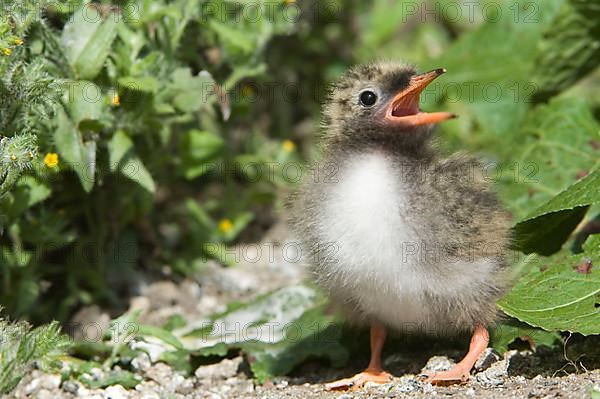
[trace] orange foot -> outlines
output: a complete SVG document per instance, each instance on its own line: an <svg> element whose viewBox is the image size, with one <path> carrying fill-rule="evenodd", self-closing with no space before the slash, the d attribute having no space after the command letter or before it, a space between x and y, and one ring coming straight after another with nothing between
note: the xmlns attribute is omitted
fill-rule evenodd
<svg viewBox="0 0 600 399"><path fill-rule="evenodd" d="M440 385L445 386L449 385L466 383L470 377L470 370L460 366L458 365L447 371L437 372L430 374L424 374L424 382L430 383L434 385Z"/></svg>
<svg viewBox="0 0 600 399"><path fill-rule="evenodd" d="M392 375L384 371L373 371L368 369L349 378L343 379L326 384L326 388L330 390L340 390L349 389L356 390L364 386L365 383L370 382L381 384L387 383L392 380Z"/></svg>

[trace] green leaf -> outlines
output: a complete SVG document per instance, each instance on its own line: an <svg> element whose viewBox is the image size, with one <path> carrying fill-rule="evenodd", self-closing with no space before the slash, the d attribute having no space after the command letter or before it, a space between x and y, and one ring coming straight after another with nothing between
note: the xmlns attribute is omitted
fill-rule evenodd
<svg viewBox="0 0 600 399"><path fill-rule="evenodd" d="M233 48L245 53L251 53L255 47L254 40L252 40L253 35L249 32L245 32L237 29L227 24L221 22L216 19L211 19L209 22L209 27L218 35L221 40Z"/></svg>
<svg viewBox="0 0 600 399"><path fill-rule="evenodd" d="M551 257L533 255L529 270L518 282L508 295L499 302L500 307L505 313L530 325L542 328L549 331L563 331L576 332L585 335L600 334L600 235L589 237L583 248L585 252L575 255L563 251Z"/></svg>
<svg viewBox="0 0 600 399"><path fill-rule="evenodd" d="M126 133L122 130L117 130L111 139L108 143L109 159L109 167L112 172L116 171L127 153L133 148L133 142Z"/></svg>
<svg viewBox="0 0 600 399"><path fill-rule="evenodd" d="M72 121L79 131L87 131L85 130L100 131L102 128L102 123L100 122L105 105L103 100L102 89L93 82L82 80L70 83L68 94L66 98L67 108Z"/></svg>
<svg viewBox="0 0 600 399"><path fill-rule="evenodd" d="M563 1L561 10L545 33L536 58L536 67L532 78L536 83L537 89L533 98L535 102L542 102L566 89L598 67L600 63L600 28L598 24L600 17L600 8L597 1L575 0Z"/></svg>
<svg viewBox="0 0 600 399"><path fill-rule="evenodd" d="M154 93L158 91L159 85L158 81L154 78L150 76L136 77L129 76L127 77L123 77L118 80L119 85L129 90L132 90L150 93Z"/></svg>
<svg viewBox="0 0 600 399"><path fill-rule="evenodd" d="M46 184L40 181L36 178L32 176L22 176L19 180L17 184L17 188L22 188L27 191L27 198L23 201L26 208L33 206L43 201L49 197L51 193L50 187Z"/></svg>
<svg viewBox="0 0 600 399"><path fill-rule="evenodd" d="M457 122L443 126L444 130L460 136L462 142L489 139L486 135L473 135L473 130L479 129L490 135L505 138L505 135L518 131L521 122L529 107L528 101L535 88L531 81L534 64L532 54L536 53L539 40L557 12L560 0L520 0L497 2L486 11L486 21L477 29L461 35L444 52L442 56L425 66L429 69L443 67L448 68L448 75L433 83L423 94L423 99L431 105L437 100L442 103L437 105L440 109L454 111L461 117ZM493 43L493 45L482 45L482 43ZM527 20L530 14L534 20Z"/></svg>
<svg viewBox="0 0 600 399"><path fill-rule="evenodd" d="M165 343L170 345L177 349L183 349L183 345L178 338L174 336L171 332L161 328L153 326L147 325L139 325L136 334L140 336L149 336L154 337L159 339Z"/></svg>
<svg viewBox="0 0 600 399"><path fill-rule="evenodd" d="M556 97L546 105L538 106L531 111L517 134L505 138L504 144L499 151L506 151L502 158L507 159L498 170L501 195L517 219L524 218L577 181L584 174L596 169L600 163L594 143L600 138L600 126L594 117L586 101L582 99Z"/></svg>
<svg viewBox="0 0 600 399"><path fill-rule="evenodd" d="M117 170L124 176L137 183L151 193L154 193L156 187L153 178L139 157L133 152L133 142L123 130L118 130L113 136L108 144L110 168L113 172Z"/></svg>
<svg viewBox="0 0 600 399"><path fill-rule="evenodd" d="M527 253L535 252L544 255L549 255L559 250L574 229L585 215L588 206L600 202L600 170L596 170L556 196L522 220L515 227L516 239L515 248Z"/></svg>
<svg viewBox="0 0 600 399"><path fill-rule="evenodd" d="M206 355L225 355L230 349L240 348L251 361L251 369L260 383L276 375L286 374L306 359L315 357L328 359L334 365L339 366L347 360L349 354L339 341L341 329L333 328L340 321L334 316L326 315L325 309L327 305L325 298L311 287L300 285L283 288L235 308L210 320L205 320L177 331L183 344L190 350Z"/></svg>
<svg viewBox="0 0 600 399"><path fill-rule="evenodd" d="M222 138L213 133L193 129L187 132L182 138L180 145L180 151L182 159L182 172L187 179L194 179L204 174L213 169L215 165L210 163L220 154L224 147L224 142Z"/></svg>
<svg viewBox="0 0 600 399"><path fill-rule="evenodd" d="M180 68L175 70L172 76L172 81L168 87L169 94L172 98L173 105L178 109L184 112L198 112L205 106L212 103L216 98L216 93L215 82L209 73L204 71L200 72L197 76L193 76L189 68Z"/></svg>
<svg viewBox="0 0 600 399"><path fill-rule="evenodd" d="M65 54L77 76L81 79L93 79L98 75L102 68L108 55L113 42L117 34L119 17L113 13L109 13L105 18L101 14L100 9L94 6L88 5L77 10L71 17L65 26L63 30L61 41L65 50Z"/></svg>
<svg viewBox="0 0 600 399"><path fill-rule="evenodd" d="M96 158L96 144L93 140L84 142L79 131L73 124L62 108L58 108L57 115L58 126L54 133L54 140L61 157L70 168L74 170L78 177L82 186L86 192L90 192L93 187L95 178Z"/></svg>
<svg viewBox="0 0 600 399"><path fill-rule="evenodd" d="M553 347L559 342L561 342L561 335L555 332L546 331L538 328L532 327L524 323L512 323L504 323L500 324L491 330L491 346L500 353L503 353L509 349L509 345L517 339L520 339L528 341L536 347L544 345L544 346Z"/></svg>

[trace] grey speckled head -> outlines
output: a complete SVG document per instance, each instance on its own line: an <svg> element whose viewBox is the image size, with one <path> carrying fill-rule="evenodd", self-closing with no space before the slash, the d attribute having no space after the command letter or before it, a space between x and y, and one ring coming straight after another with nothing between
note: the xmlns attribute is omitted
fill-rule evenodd
<svg viewBox="0 0 600 399"><path fill-rule="evenodd" d="M446 71L441 68L424 74L418 74L414 66L398 62L374 62L354 67L344 74L332 87L329 98L324 108L324 143L347 143L353 145L382 142L393 142L401 146L416 147L425 142L430 135L432 124L451 118L453 115L445 112L427 113L419 111L419 93L434 79Z"/></svg>

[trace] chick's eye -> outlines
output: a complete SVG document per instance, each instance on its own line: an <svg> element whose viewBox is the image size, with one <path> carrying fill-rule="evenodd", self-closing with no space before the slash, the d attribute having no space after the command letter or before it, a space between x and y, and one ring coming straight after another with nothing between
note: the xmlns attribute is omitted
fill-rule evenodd
<svg viewBox="0 0 600 399"><path fill-rule="evenodd" d="M377 95L374 92L370 91L365 91L360 94L360 102L363 106L367 106L368 107L372 106L376 103L377 99Z"/></svg>

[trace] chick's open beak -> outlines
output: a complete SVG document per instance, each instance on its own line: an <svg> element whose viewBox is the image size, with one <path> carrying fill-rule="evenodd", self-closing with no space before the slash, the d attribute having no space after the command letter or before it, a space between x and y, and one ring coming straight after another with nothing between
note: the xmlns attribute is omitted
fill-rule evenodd
<svg viewBox="0 0 600 399"><path fill-rule="evenodd" d="M396 124L407 127L438 123L456 117L456 115L448 112L442 112L426 113L419 110L420 93L436 78L446 72L445 68L440 68L418 75L413 76L407 88L397 94L392 100L386 111L385 118L387 122Z"/></svg>

